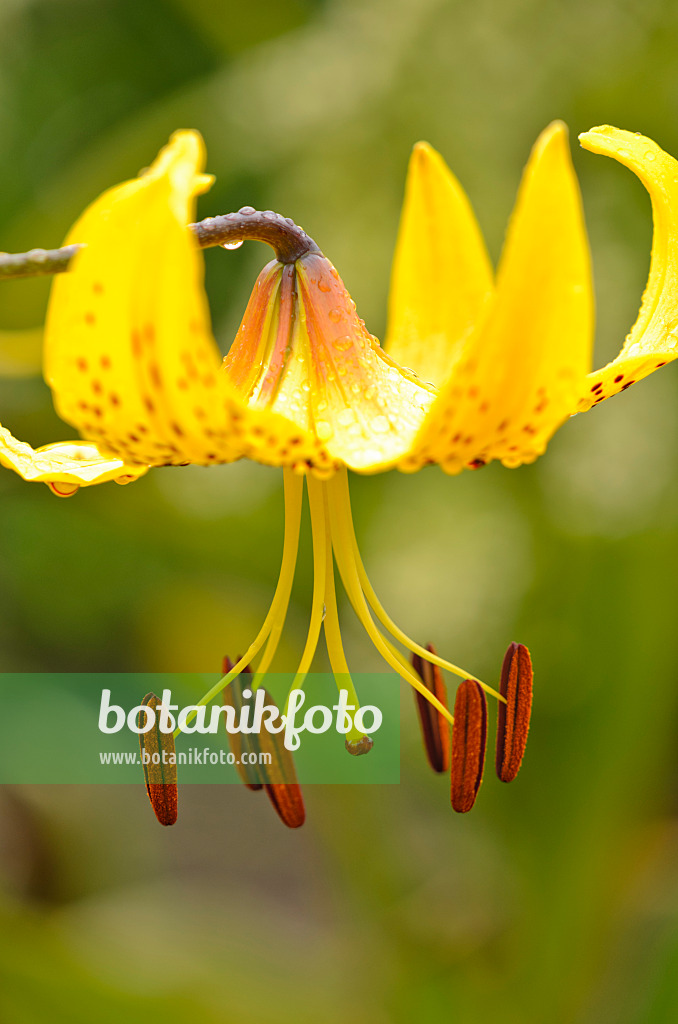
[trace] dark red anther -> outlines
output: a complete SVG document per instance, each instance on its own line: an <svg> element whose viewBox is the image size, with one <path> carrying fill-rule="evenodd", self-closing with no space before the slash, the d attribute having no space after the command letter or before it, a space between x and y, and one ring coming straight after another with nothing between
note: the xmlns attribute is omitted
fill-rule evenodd
<svg viewBox="0 0 678 1024"><path fill-rule="evenodd" d="M512 643L507 650L502 667L500 691L507 701L499 704L498 715L496 753L496 771L500 780L504 782L513 781L519 771L525 750L529 729L532 699L533 671L529 650L522 644Z"/></svg>
<svg viewBox="0 0 678 1024"><path fill-rule="evenodd" d="M474 680L467 679L460 684L456 693L454 712L454 725L452 731L451 776L451 803L454 810L462 814L470 811L474 804L482 780L487 742L487 705L485 695L480 685Z"/></svg>
<svg viewBox="0 0 678 1024"><path fill-rule="evenodd" d="M228 742L235 759L235 766L242 781L251 790L265 789L267 796L282 822L289 828L298 828L305 822L305 810L301 788L298 782L292 753L284 746L284 730L277 733L268 731L263 723L260 733L228 733ZM251 670L247 666L224 691L224 704L234 706L238 718L244 704L254 704L254 695L245 699L243 691L249 688L252 679ZM275 701L265 689L265 706L275 706ZM234 667L226 657L223 664L224 676ZM279 716L270 724L278 726Z"/></svg>
<svg viewBox="0 0 678 1024"><path fill-rule="evenodd" d="M141 702L142 706L150 708L155 714L155 723L149 731L139 734L139 741L147 793L152 807L158 821L164 826L171 826L176 822L178 811L178 796L176 760L174 736L172 732L162 732L159 727L160 723L156 711L161 702L153 692L147 694Z"/></svg>
<svg viewBox="0 0 678 1024"><path fill-rule="evenodd" d="M443 716L422 694L415 690L415 699L428 761L433 770L439 773L446 772L449 767L450 742L448 722ZM447 708L447 691L440 668L417 654L412 654L412 664L426 688ZM436 654L433 645L429 644L426 649L431 653Z"/></svg>

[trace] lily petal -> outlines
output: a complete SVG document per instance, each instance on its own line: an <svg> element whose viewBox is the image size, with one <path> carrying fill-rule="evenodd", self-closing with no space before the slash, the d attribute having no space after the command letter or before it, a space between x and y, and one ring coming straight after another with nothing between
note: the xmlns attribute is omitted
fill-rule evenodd
<svg viewBox="0 0 678 1024"><path fill-rule="evenodd" d="M391 279L388 328L384 348L400 364L410 367L424 380L440 385L445 383L463 343L473 329L493 288L493 272L481 233L469 202L462 188L439 154L425 142L415 145L409 164L405 196Z"/></svg>
<svg viewBox="0 0 678 1024"><path fill-rule="evenodd" d="M47 483L59 496L68 496L76 491L79 486L87 486L114 480L120 483L128 483L145 474L148 467L127 464L122 460L103 455L95 445L76 441L51 444L35 450L28 444L18 440L5 428L0 426L0 464L15 471L26 481Z"/></svg>
<svg viewBox="0 0 678 1024"><path fill-rule="evenodd" d="M149 170L138 178L107 191L88 208L69 234L66 244L77 241L86 245L75 257L72 271L55 280L47 318L45 345L45 377L53 390L58 414L82 433L132 461L154 465L206 460L216 441L205 436L205 428L225 435L232 419L225 395L215 396L220 357L210 331L198 255L188 233L189 215L202 180L199 174L204 158L202 139L194 132L177 132Z"/></svg>
<svg viewBox="0 0 678 1024"><path fill-rule="evenodd" d="M511 467L532 461L543 452L554 431L575 411L590 360L593 327L591 274L588 245L577 181L571 164L565 125L555 121L539 137L525 169L500 264L496 290L485 317L467 343L452 376L431 409L411 454L401 467L412 470L429 461L440 462L448 473L496 459Z"/></svg>
<svg viewBox="0 0 678 1024"><path fill-rule="evenodd" d="M156 465L229 462L244 455L271 464L285 464L316 452L315 439L303 439L292 457L289 441L300 432L294 425L266 411L248 410L221 370L221 356L211 332L209 311L203 285L203 257L187 226L194 217L195 197L212 180L202 173L204 146L198 132L176 132L149 170L138 178L107 191L88 208L69 234L67 242L85 243L74 259L73 270L54 281L46 328L45 376L53 390L58 414L105 450L135 464Z"/></svg>
<svg viewBox="0 0 678 1024"><path fill-rule="evenodd" d="M579 410L584 410L626 388L678 356L678 162L648 138L609 126L599 126L579 136L582 146L595 153L611 156L632 170L639 178L650 194L654 226L650 271L638 317L616 359L587 377L579 405Z"/></svg>
<svg viewBox="0 0 678 1024"><path fill-rule="evenodd" d="M391 468L409 449L437 392L432 386L423 384L413 372L398 366L383 350L356 313L355 306L335 268L324 256L313 252L284 267L274 260L260 274L235 342L223 365L226 374L250 407L277 413L296 425L300 437L317 437L318 450L310 460L317 475L325 475L342 463L355 471L369 473ZM326 462L318 461L324 453Z"/></svg>

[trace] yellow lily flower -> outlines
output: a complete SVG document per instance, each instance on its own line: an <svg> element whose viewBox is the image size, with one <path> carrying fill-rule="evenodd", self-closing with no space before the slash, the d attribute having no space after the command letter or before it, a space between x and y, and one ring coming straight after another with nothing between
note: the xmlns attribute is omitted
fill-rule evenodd
<svg viewBox="0 0 678 1024"><path fill-rule="evenodd" d="M309 632L295 685L309 672L323 626L333 672L355 697L340 637L334 578L334 560L356 614L385 660L451 722L449 711L393 644L394 638L419 658L471 680L476 678L408 638L382 608L362 566L351 521L347 469L370 474L395 467L410 471L435 462L451 473L498 459L511 468L534 460L567 417L617 392L678 355L678 164L648 139L612 128L596 128L580 138L586 148L616 157L637 173L651 194L655 223L651 271L639 317L616 361L590 374L593 321L589 253L577 182L571 165L565 127L556 121L538 139L524 173L496 279L467 198L439 156L424 143L414 148L393 272L388 334L384 348L369 334L334 267L304 234L301 247L269 263L260 274L235 341L223 362L211 331L200 251L189 228L197 194L208 187L202 141L196 132L177 132L147 172L101 195L74 226L65 244L82 243L68 272L54 281L45 335L45 373L59 413L86 440L35 451L1 432L0 461L28 479L48 482L61 495L106 479L133 480L153 466L226 463L245 457L284 469L286 523L280 580L262 629L244 656L202 701L208 702L267 645L257 669L257 682L270 665L285 621L296 560L304 478L307 484L313 532L315 582ZM290 222L245 208L235 217L248 238L247 219L300 233ZM369 741L354 730L346 744L355 753L369 748Z"/></svg>

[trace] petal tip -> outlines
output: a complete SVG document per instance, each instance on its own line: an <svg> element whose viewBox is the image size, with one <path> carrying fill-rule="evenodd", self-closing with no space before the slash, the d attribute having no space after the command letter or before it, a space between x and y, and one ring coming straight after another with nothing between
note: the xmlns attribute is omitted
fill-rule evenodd
<svg viewBox="0 0 678 1024"><path fill-rule="evenodd" d="M560 119L556 119L548 124L539 135L534 145L533 152L542 154L549 149L553 147L561 147L569 151L569 129L566 123Z"/></svg>

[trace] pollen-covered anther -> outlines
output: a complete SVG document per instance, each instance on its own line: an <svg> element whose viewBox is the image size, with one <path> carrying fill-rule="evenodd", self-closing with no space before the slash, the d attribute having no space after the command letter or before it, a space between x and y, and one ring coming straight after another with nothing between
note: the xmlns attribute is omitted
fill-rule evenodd
<svg viewBox="0 0 678 1024"><path fill-rule="evenodd" d="M164 732L160 729L162 721L155 711L162 701L150 691L142 701L140 706L147 709L145 723L140 710L138 717L139 728L143 728L150 719L154 722L148 731L139 733L139 741L147 793L152 807L158 821L164 826L171 826L177 821L178 803L177 772L174 736L172 731Z"/></svg>
<svg viewBox="0 0 678 1024"><path fill-rule="evenodd" d="M449 769L450 751L449 725L442 715L420 692L415 690L415 699L427 758L432 769L439 774L445 772ZM412 657L412 666L426 687L443 705L447 707L447 692L441 670L435 665L415 653ZM432 654L437 654L430 643L426 649Z"/></svg>
<svg viewBox="0 0 678 1024"><path fill-rule="evenodd" d="M506 702L499 704L498 713L496 751L496 771L500 781L509 782L514 780L521 766L528 737L532 699L533 671L529 650L522 644L512 643L507 650L502 667L500 691Z"/></svg>
<svg viewBox="0 0 678 1024"><path fill-rule="evenodd" d="M482 780L487 742L487 705L485 695L480 685L474 680L467 679L461 683L456 693L454 712L454 724L452 733L451 772L451 803L454 810L460 813L467 813L473 806Z"/></svg>
<svg viewBox="0 0 678 1024"><path fill-rule="evenodd" d="M284 745L283 732L270 732L263 722L260 731L247 733L227 731L229 747L234 756L236 768L239 776L249 790L264 789L272 805L282 822L289 828L297 828L305 823L305 807L291 752ZM223 690L224 705L233 707L236 719L240 719L248 705L253 708L255 696L250 687L253 679L249 665ZM234 667L227 656L223 662L223 671L226 676ZM264 689L266 707L276 707L274 698ZM280 722L280 713L270 724L276 728Z"/></svg>

